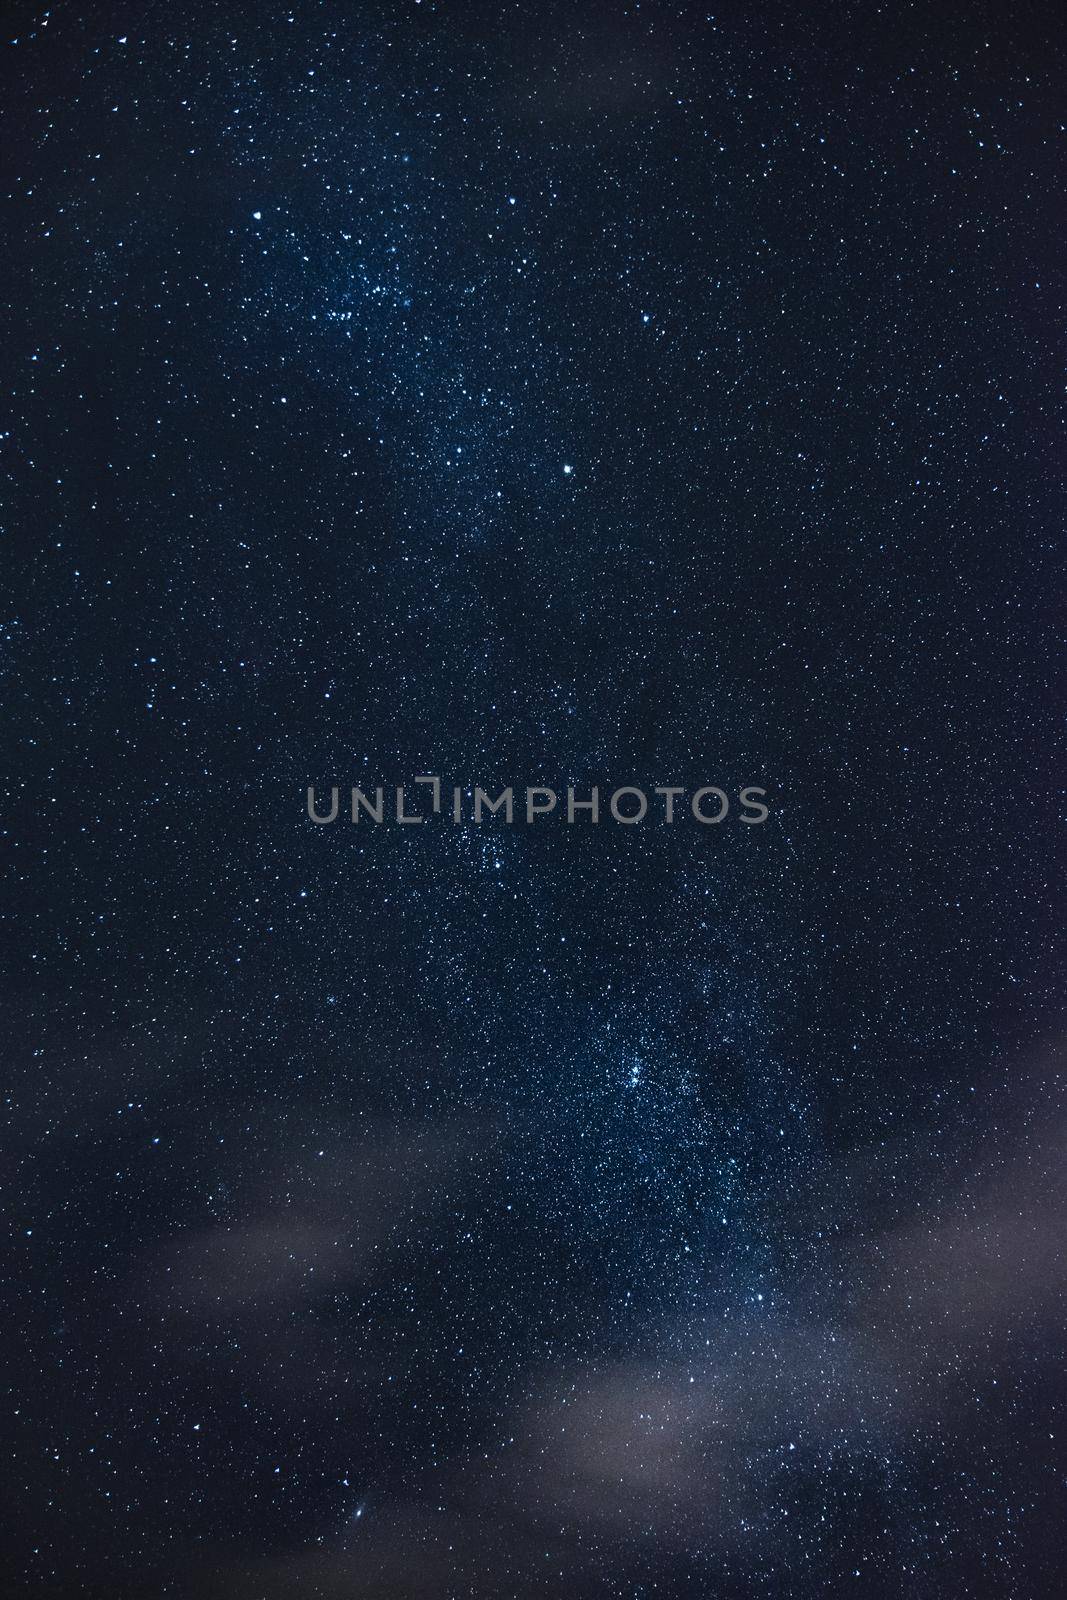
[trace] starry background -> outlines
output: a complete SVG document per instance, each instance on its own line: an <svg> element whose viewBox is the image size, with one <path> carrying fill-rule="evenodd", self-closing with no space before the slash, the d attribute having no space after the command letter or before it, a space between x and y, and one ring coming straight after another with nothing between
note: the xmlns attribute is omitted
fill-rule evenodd
<svg viewBox="0 0 1067 1600"><path fill-rule="evenodd" d="M3 974L7 1311L4 1321L5 1592L121 1600L406 1597L1047 1597L1065 1592L1065 1133L1053 726L1063 469L1064 16L1054 4L680 6L630 2L14 6L4 27L4 671ZM768 825L313 827L306 785L394 783L427 771L451 783L766 785Z"/></svg>

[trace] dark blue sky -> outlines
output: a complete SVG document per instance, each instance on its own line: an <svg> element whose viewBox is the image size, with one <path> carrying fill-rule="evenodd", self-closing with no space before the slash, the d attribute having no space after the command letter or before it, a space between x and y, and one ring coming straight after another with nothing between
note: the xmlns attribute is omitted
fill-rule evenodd
<svg viewBox="0 0 1067 1600"><path fill-rule="evenodd" d="M504 1597L1037 1600L1062 1594L1064 1220L1057 593L1062 590L1064 19L1053 5L319 4L177 4L15 9L4 34L3 382L5 811L0 912L6 1081L11 1592L117 1600ZM316 828L306 788L404 783L425 772L451 784L767 788L766 826L504 824Z"/></svg>

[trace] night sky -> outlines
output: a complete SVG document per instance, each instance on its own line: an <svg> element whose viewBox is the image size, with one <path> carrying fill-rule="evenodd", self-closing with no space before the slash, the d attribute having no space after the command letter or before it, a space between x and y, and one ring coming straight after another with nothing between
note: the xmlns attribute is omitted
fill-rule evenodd
<svg viewBox="0 0 1067 1600"><path fill-rule="evenodd" d="M1063 590L1067 16L1051 0L675 5L602 0L194 3L9 7L4 26L2 488L3 835L0 940L5 1110L1 1592L99 1600L1047 1600L1067 1593L1067 1195L1057 597ZM431 774L454 786L764 788L766 824L540 819L351 824L347 794ZM343 794L335 825L308 820L307 786Z"/></svg>

